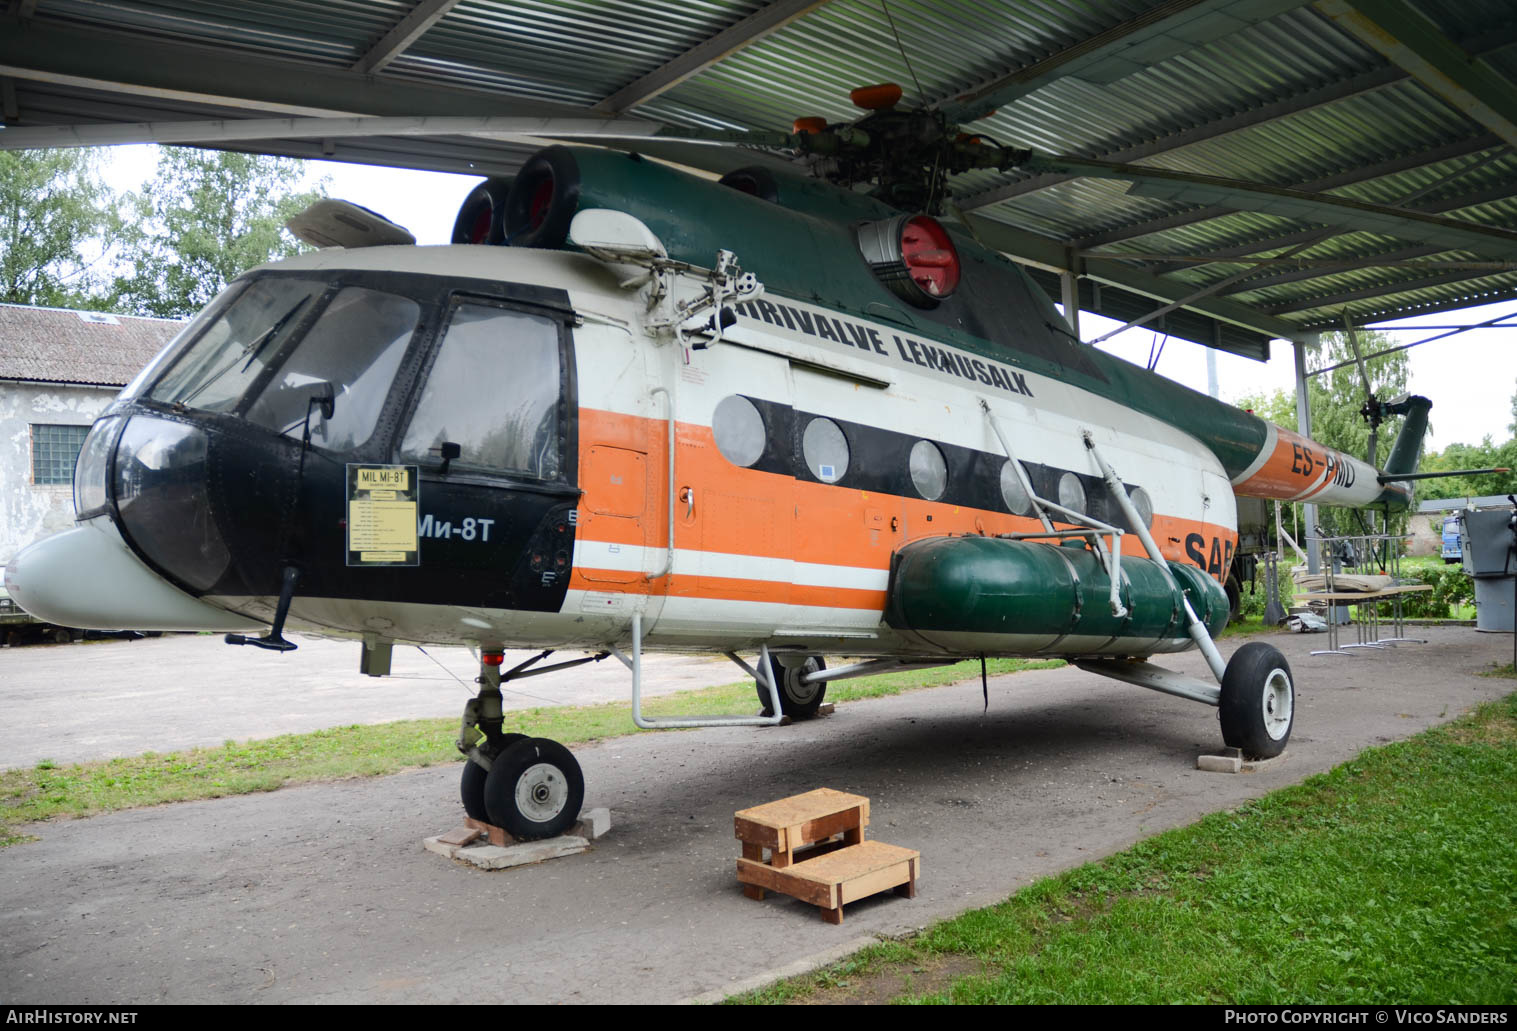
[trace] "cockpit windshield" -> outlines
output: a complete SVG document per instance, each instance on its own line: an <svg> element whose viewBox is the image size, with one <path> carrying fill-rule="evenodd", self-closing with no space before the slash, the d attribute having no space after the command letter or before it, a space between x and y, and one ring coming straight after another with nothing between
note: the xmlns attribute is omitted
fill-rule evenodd
<svg viewBox="0 0 1517 1031"><path fill-rule="evenodd" d="M250 283L184 353L175 361L147 396L156 401L214 412L231 411L290 333L303 310L324 293L327 285L315 280L287 278L266 278Z"/></svg>
<svg viewBox="0 0 1517 1031"><path fill-rule="evenodd" d="M288 436L301 438L309 425L312 444L332 450L350 450L364 444L372 434L404 354L422 318L421 304L406 296L355 286L336 288L335 284L312 278L269 277L253 281L229 301L199 337L172 363L147 396L159 402L219 413L244 412L249 421Z"/></svg>
<svg viewBox="0 0 1517 1031"><path fill-rule="evenodd" d="M338 292L247 411L247 420L289 436L301 436L309 417L313 444L334 450L350 450L366 442L374 428L399 365L421 317L421 307L411 298L350 286ZM312 401L324 397L331 397L330 416L311 416Z"/></svg>
<svg viewBox="0 0 1517 1031"><path fill-rule="evenodd" d="M384 411L411 401L409 418L397 410L399 458L437 472L557 481L564 477L565 378L561 318L500 300L456 293L453 283L429 277L348 271L332 275L265 275L240 283L221 297L154 365L163 369L146 397L161 404L242 418L258 426L329 451L388 450L389 442L372 441ZM425 337L429 353L415 355L420 390L396 390L396 380L417 336Z"/></svg>

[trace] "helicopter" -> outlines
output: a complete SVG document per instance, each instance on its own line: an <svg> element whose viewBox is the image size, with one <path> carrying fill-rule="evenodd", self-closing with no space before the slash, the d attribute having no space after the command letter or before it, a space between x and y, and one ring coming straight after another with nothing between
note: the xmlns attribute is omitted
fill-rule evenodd
<svg viewBox="0 0 1517 1031"><path fill-rule="evenodd" d="M395 642L467 644L480 650L480 689L460 718L465 812L523 839L556 836L578 819L585 779L561 743L503 732L501 684L614 657L629 667L638 726L770 725L816 713L832 680L992 656L1062 657L1093 673L1218 707L1223 741L1257 758L1281 753L1295 716L1293 672L1277 648L1253 641L1224 661L1213 642L1230 610L1222 584L1238 541L1235 495L1398 510L1409 504L1431 401L1417 396L1375 405L1406 419L1382 469L1081 344L1022 269L943 214L948 176L970 169L1019 167L1034 156L959 131L939 113L898 110L899 88L870 87L859 104L871 113L851 126L802 121L779 141L812 165L808 172L763 160L710 180L628 150L554 144L533 155L512 180L486 180L462 204L450 246L418 247L407 231L358 206L323 200L291 224L321 249L247 271L184 328L92 425L75 469L76 527L21 550L5 572L9 593L41 619L99 629L226 631L228 643L288 652L287 628L361 640L363 673L387 675ZM643 649L722 651L754 678L762 714L657 720L640 712ZM1163 669L1150 658L1199 647L1216 684ZM506 649L537 653L502 671Z"/></svg>

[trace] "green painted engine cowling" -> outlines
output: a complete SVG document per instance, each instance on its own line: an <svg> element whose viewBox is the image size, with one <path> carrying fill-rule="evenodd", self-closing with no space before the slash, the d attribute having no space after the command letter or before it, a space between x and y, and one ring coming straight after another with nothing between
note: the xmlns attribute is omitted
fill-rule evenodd
<svg viewBox="0 0 1517 1031"><path fill-rule="evenodd" d="M904 545L893 558L885 617L888 625L943 650L963 654L1141 655L1182 650L1190 646L1181 600L1159 567L1150 560L1123 556L1121 598L1128 611L1121 617L1112 616L1109 600L1110 580L1100 561L1081 538L1061 545L978 536L929 538ZM1168 568L1214 636L1225 626L1229 608L1224 590L1213 579L1195 568L1171 562Z"/></svg>

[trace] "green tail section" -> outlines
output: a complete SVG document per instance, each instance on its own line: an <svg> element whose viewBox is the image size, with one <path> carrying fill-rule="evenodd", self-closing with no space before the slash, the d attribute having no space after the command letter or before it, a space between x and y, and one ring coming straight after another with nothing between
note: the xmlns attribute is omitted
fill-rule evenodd
<svg viewBox="0 0 1517 1031"><path fill-rule="evenodd" d="M1383 471L1388 476L1413 474L1417 471L1428 422L1428 416L1432 403L1428 398L1413 395L1406 400L1405 421L1393 445Z"/></svg>

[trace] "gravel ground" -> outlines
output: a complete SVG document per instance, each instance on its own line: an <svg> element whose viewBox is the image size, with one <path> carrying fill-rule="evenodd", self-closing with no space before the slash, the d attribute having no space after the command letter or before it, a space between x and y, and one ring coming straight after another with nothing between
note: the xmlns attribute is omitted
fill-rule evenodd
<svg viewBox="0 0 1517 1031"><path fill-rule="evenodd" d="M613 830L585 854L507 871L483 872L424 851L420 841L458 823L457 769L441 768L42 825L40 841L0 850L0 997L11 1003L662 1003L725 991L853 945L864 936L898 934L1003 896L1027 883L1329 768L1371 745L1406 737L1513 689L1511 681L1473 675L1510 658L1510 637L1439 627L1420 631L1430 643L1347 655L1309 656L1321 636L1275 635L1299 683L1297 725L1287 755L1252 774L1199 773L1194 757L1219 743L1214 710L1066 668L994 678L987 713L976 682L840 706L833 717L777 728L645 733L575 750L588 782L587 804L612 808ZM916 900L886 895L849 905L843 926L826 925L813 908L782 897L748 901L734 879L733 811L820 785L861 793L872 799L870 837L922 851L922 876ZM1198 655L1171 656L1172 667L1200 676ZM152 643L133 641L118 654L148 657Z"/></svg>

